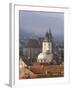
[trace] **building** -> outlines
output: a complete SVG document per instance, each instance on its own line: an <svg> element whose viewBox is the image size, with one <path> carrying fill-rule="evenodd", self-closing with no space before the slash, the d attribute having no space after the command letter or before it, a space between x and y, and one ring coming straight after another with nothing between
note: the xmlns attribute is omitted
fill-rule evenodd
<svg viewBox="0 0 72 90"><path fill-rule="evenodd" d="M52 61L53 57L53 56L52 52L51 54L41 53L38 55L37 63L44 64L48 63L46 64L48 64Z"/></svg>
<svg viewBox="0 0 72 90"><path fill-rule="evenodd" d="M50 63L51 62L53 58L53 54L52 49L53 48L52 45L52 37L51 30L49 28L49 32L47 32L44 39L42 43L42 53L39 54L37 60L38 63Z"/></svg>
<svg viewBox="0 0 72 90"><path fill-rule="evenodd" d="M20 52L22 53L20 53L24 58L27 64L30 65L34 62L37 63L49 63L47 64L52 63L53 63L53 61L54 59L55 61L54 62L57 62L56 60L57 60L60 61L56 58L54 58L55 56L54 57L54 52L55 52L53 44L54 44L53 39L52 32L51 34L51 29L49 29L49 32L46 32L45 37L39 37L36 39L28 39L22 40L21 44L22 43L23 44L19 46L22 46L20 48Z"/></svg>
<svg viewBox="0 0 72 90"><path fill-rule="evenodd" d="M52 43L46 36L42 43L42 52L45 53L52 53Z"/></svg>
<svg viewBox="0 0 72 90"><path fill-rule="evenodd" d="M41 52L41 47L38 41L39 40L33 39L29 39L26 45L24 46L23 51L23 56L27 58L28 59L36 59L37 55Z"/></svg>
<svg viewBox="0 0 72 90"><path fill-rule="evenodd" d="M19 56L21 56L22 58L23 54L23 45L20 41L19 44Z"/></svg>

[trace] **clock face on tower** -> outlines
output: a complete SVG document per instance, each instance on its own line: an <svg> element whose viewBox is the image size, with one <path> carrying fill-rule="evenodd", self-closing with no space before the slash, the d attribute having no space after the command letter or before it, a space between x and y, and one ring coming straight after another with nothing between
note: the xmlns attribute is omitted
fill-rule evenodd
<svg viewBox="0 0 72 90"><path fill-rule="evenodd" d="M47 51L49 47L48 46L48 42L43 42L43 48L42 46L43 51L41 52L46 52Z"/></svg>
<svg viewBox="0 0 72 90"><path fill-rule="evenodd" d="M48 53L51 52L52 49L51 42L47 42L49 41L45 42L47 41L43 42L42 51L43 52L47 53L46 52Z"/></svg>

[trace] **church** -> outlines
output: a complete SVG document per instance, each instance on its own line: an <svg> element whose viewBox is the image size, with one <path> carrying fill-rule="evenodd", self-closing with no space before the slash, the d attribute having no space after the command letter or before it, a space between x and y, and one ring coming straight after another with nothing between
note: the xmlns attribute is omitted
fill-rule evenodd
<svg viewBox="0 0 72 90"><path fill-rule="evenodd" d="M49 64L53 59L53 39L52 34L50 29L49 28L49 32L47 32L42 43L42 52L38 55L37 59L37 63L48 63Z"/></svg>
<svg viewBox="0 0 72 90"><path fill-rule="evenodd" d="M37 64L48 63L49 64L53 59L53 37L51 31L51 29L49 29L48 33L47 31L44 37L38 37L38 39L33 39L23 40L25 41L21 44L23 45L20 45L19 53L21 57L22 55L25 59L27 63L31 63L36 62Z"/></svg>

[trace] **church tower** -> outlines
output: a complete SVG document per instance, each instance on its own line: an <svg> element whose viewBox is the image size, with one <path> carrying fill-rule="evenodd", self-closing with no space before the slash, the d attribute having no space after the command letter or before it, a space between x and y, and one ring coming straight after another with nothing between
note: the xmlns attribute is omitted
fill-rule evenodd
<svg viewBox="0 0 72 90"><path fill-rule="evenodd" d="M46 34L42 44L42 52L45 53L49 54L52 53L52 36L50 28L48 33L47 31Z"/></svg>
<svg viewBox="0 0 72 90"><path fill-rule="evenodd" d="M37 60L38 63L45 64L43 63L49 64L53 59L53 53L52 48L53 50L52 42L52 40L53 42L52 37L51 31L50 28L48 33L47 31L44 39L42 43L42 53L39 54Z"/></svg>

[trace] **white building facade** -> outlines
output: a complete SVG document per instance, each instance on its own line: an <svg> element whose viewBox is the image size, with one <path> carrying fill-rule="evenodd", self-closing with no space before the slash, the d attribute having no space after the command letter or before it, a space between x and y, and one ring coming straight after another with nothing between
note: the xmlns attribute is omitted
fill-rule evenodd
<svg viewBox="0 0 72 90"><path fill-rule="evenodd" d="M42 53L39 54L37 60L38 63L48 63L49 64L53 59L52 46L52 40L51 42L52 38L50 41L50 37L49 39L48 36L50 34L46 35L42 43Z"/></svg>

